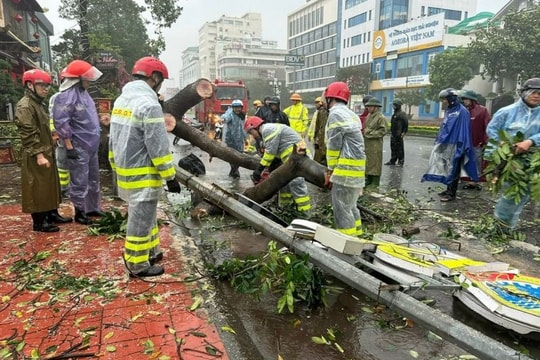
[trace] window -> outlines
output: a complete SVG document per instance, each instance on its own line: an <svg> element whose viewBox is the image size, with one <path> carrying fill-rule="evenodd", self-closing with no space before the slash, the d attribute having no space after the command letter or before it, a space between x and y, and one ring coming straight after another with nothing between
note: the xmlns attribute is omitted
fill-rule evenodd
<svg viewBox="0 0 540 360"><path fill-rule="evenodd" d="M383 78L385 79L389 79L393 77L392 71L393 63L395 61L385 61L385 67L384 76Z"/></svg>
<svg viewBox="0 0 540 360"><path fill-rule="evenodd" d="M453 20L460 21L461 19L462 12L460 11L447 9L431 7L428 7L428 16L437 14L442 13L446 14L445 15L445 19L449 20Z"/></svg>
<svg viewBox="0 0 540 360"><path fill-rule="evenodd" d="M361 35L358 35L351 37L351 46L355 46L360 44L362 43L361 39Z"/></svg>
<svg viewBox="0 0 540 360"><path fill-rule="evenodd" d="M367 21L367 17L366 13L361 13L363 14L360 14L348 19L348 28L353 27L366 22Z"/></svg>

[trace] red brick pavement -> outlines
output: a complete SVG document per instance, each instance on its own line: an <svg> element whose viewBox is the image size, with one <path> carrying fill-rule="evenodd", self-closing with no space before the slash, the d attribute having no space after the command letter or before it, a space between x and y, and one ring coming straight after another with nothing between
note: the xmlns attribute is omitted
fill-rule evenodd
<svg viewBox="0 0 540 360"><path fill-rule="evenodd" d="M30 216L21 212L19 204L13 205L0 205L2 254L0 261L0 358L72 358L129 359L185 359L228 359L218 329L211 323L202 307L190 310L200 292L197 283L186 283L181 280L191 276L181 255L172 244L174 237L171 233L171 226L161 226L160 235L165 257L162 263L167 274L147 281L128 278L121 258L123 239L109 241L106 236L92 236L87 234L87 227L74 223L61 225L61 231L56 233L40 233L32 231ZM7 357L10 352L17 356ZM69 208L60 211L69 213Z"/></svg>

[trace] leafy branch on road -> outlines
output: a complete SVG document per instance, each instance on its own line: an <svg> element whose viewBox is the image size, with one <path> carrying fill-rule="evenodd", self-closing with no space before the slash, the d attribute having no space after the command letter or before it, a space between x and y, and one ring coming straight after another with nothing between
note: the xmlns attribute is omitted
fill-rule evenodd
<svg viewBox="0 0 540 360"><path fill-rule="evenodd" d="M500 192L509 199L513 199L518 204L526 194L530 186L530 195L533 200L540 201L540 152L531 149L527 152L518 154L515 153L515 144L524 140L524 136L520 131L513 137L503 131L499 131L499 141L491 139L489 146L494 150L485 157L489 164L486 169L487 179L491 186L492 193L496 195Z"/></svg>
<svg viewBox="0 0 540 360"><path fill-rule="evenodd" d="M278 297L277 304L278 313L282 313L286 308L290 313L294 313L295 304L299 302L306 303L308 307L313 308L320 305L327 305L326 296L329 289L328 283L322 271L309 263L309 258L308 254L298 255L294 254L284 248L278 248L276 241L270 241L266 253L257 257L249 256L242 260L236 258L224 261L221 265L208 265L213 276L220 280L228 280L233 288L238 292L252 295L259 300L264 296L271 293Z"/></svg>

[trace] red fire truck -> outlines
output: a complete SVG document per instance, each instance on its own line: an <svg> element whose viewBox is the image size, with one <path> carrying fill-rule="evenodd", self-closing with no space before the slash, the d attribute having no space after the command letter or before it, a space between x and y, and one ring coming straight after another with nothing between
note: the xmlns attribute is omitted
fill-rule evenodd
<svg viewBox="0 0 540 360"><path fill-rule="evenodd" d="M195 106L195 116L198 121L206 125L213 125L219 118L230 106L233 100L238 99L242 101L244 106L243 110L246 114L247 112L249 104L248 105L249 92L246 86L241 80L233 82L231 81L221 81L216 79L214 82L214 91L211 97L202 101Z"/></svg>

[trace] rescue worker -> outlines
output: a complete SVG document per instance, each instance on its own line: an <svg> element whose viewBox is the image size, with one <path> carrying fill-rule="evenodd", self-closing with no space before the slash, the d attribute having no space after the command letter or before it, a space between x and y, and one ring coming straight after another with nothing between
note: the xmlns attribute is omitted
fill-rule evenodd
<svg viewBox="0 0 540 360"><path fill-rule="evenodd" d="M48 222L47 216L59 206L61 198L58 173L54 153L53 141L49 123L49 117L44 104L44 100L48 93L52 82L51 76L43 70L35 69L27 71L23 74L22 82L25 89L25 94L17 104L15 111L15 121L20 133L22 145L21 153L22 209L23 213L30 213L33 221L33 231L44 232L57 232L60 228Z"/></svg>
<svg viewBox="0 0 540 360"><path fill-rule="evenodd" d="M324 102L321 97L317 97L314 102L315 104L316 110L313 115L313 117L308 130L308 140L314 144L315 153L314 154L314 160L318 162L323 165L326 165L326 156L325 133L325 129L328 116L328 112L324 105Z"/></svg>
<svg viewBox="0 0 540 360"><path fill-rule="evenodd" d="M520 93L520 99L516 102L500 109L494 114L493 118L487 127L487 134L489 138L498 142L500 138L499 131L505 131L512 138L520 131L523 135L524 140L515 144L515 153L520 154L532 150L540 145L540 78L532 78L525 81L522 86ZM502 195L498 198L494 211L494 217L499 220L506 229L514 229L517 225L524 207L530 199L531 195L531 186L526 189L526 193L521 195L521 199L518 203L512 198ZM497 150L489 141L486 154Z"/></svg>
<svg viewBox="0 0 540 360"><path fill-rule="evenodd" d="M182 190L176 178L175 169L167 138L164 115L158 97L158 93L164 80L168 78L168 69L159 59L152 57L144 57L136 61L132 70L133 80L124 86L121 94L115 102L111 117L109 155L112 169L116 172L119 196L128 203L128 217L124 255L125 264L131 276L140 277L157 276L164 273L164 267L153 264L164 258L160 248L159 230L157 224L157 205L165 179L169 192L178 193Z"/></svg>
<svg viewBox="0 0 540 360"><path fill-rule="evenodd" d="M269 99L268 104L269 102L270 111L265 113L265 117L261 119L266 123L280 123L285 125L290 126L289 120L288 116L284 112L280 110L280 97L274 96Z"/></svg>
<svg viewBox="0 0 540 360"><path fill-rule="evenodd" d="M232 101L231 105L231 109L227 110L225 114L222 115L221 122L224 123L223 136L224 141L227 146L242 153L244 152L245 134L243 128L245 119L245 115L242 110L243 108L243 102L237 99ZM237 165L230 163L230 168L229 177L236 178L240 178L239 165Z"/></svg>
<svg viewBox="0 0 540 360"><path fill-rule="evenodd" d="M395 165L399 167L404 165L404 138L408 130L408 117L402 109L403 103L401 99L395 98L392 103L394 112L391 118L391 141L390 145L391 151L391 157L389 161L384 164L386 165Z"/></svg>
<svg viewBox="0 0 540 360"><path fill-rule="evenodd" d="M259 101L258 99L253 101L254 110L254 114L256 114L259 110L262 106L263 108L263 104L260 99Z"/></svg>
<svg viewBox="0 0 540 360"><path fill-rule="evenodd" d="M366 160L365 171L365 183L366 187L371 186L378 187L380 183L380 178L382 173L383 155L383 139L386 132L386 124L387 122L380 110L382 106L381 102L373 96L365 105L368 110L369 114L366 120L364 132L364 139Z"/></svg>
<svg viewBox="0 0 540 360"><path fill-rule="evenodd" d="M476 91L470 90L464 90L459 94L467 110L469 110L471 123L471 138L474 149L477 169L479 177L483 170L483 152L488 140L486 130L491 118L489 111L483 106L478 103ZM477 182L467 182L463 187L463 189L475 190L482 191L482 186Z"/></svg>
<svg viewBox="0 0 540 360"><path fill-rule="evenodd" d="M269 102L271 98L271 96L265 96L263 100L263 105L257 109L256 113L255 111L255 116L262 118L260 119L265 119L266 115L271 111Z"/></svg>
<svg viewBox="0 0 540 360"><path fill-rule="evenodd" d="M472 146L470 126L470 116L468 110L459 102L457 91L452 88L448 88L441 91L439 95L445 114L430 157L428 168L421 181L430 181L443 183L447 186L446 190L438 194L441 202L453 201L455 199L461 173L462 167L473 181L478 181L478 176L473 146Z"/></svg>
<svg viewBox="0 0 540 360"><path fill-rule="evenodd" d="M350 96L350 90L345 82L332 82L324 92L324 99L329 111L325 132L327 152L327 170L325 178L325 186L331 189L332 203L335 224L338 231L351 236L357 236L363 233L361 218L357 205L358 196L362 195L365 182L365 162L364 141L361 131L361 124L356 114L347 107Z"/></svg>
<svg viewBox="0 0 540 360"><path fill-rule="evenodd" d="M247 119L244 125L245 132L256 138L262 139L262 143L264 147L264 153L259 165L254 171L252 175L252 179L255 183L260 181L262 172L273 163L276 158L280 159L284 163L288 160L293 150L295 143L299 148L305 147L305 144L298 134L289 127L283 124L268 124L258 117L252 116ZM280 190L279 199L280 206L295 203L296 209L300 212L307 212L311 209L310 198L306 182L303 177L296 177L287 185Z"/></svg>
<svg viewBox="0 0 540 360"><path fill-rule="evenodd" d="M91 81L96 81L102 74L99 70L86 61L80 60L74 60L65 67L65 78L60 87L60 93L55 97L53 105L53 116L54 124L60 139L64 143L68 160L68 167L70 175L69 195L75 209L75 222L87 225L92 223L90 216L102 216L98 150L100 138L100 126L96 106L87 90Z"/></svg>
<svg viewBox="0 0 540 360"><path fill-rule="evenodd" d="M68 195L69 184L70 180L69 171L67 163L67 155L65 147L63 143L59 138L55 128L54 127L54 121L52 117L53 111L54 100L59 93L57 92L50 97L49 102L49 114L51 115L50 122L50 126L53 137L53 139L56 143L55 156L56 154L56 161L58 169L60 182L62 197L67 197ZM60 81L63 82L65 78L65 67L60 73Z"/></svg>
<svg viewBox="0 0 540 360"><path fill-rule="evenodd" d="M50 127L54 142L56 142L56 146L55 151L56 160L59 176L60 183L62 196L68 197L70 177L67 162L67 155L65 147L63 143L59 138L55 128L54 127L54 121L52 117L50 119ZM53 106L55 97L60 93L58 92L50 96L49 103L49 114L53 114Z"/></svg>
<svg viewBox="0 0 540 360"><path fill-rule="evenodd" d="M292 105L284 109L283 112L287 115L289 119L290 127L298 133L302 139L306 136L306 134L308 127L308 121L309 121L307 108L303 105L301 96L297 93L293 93L290 98Z"/></svg>

